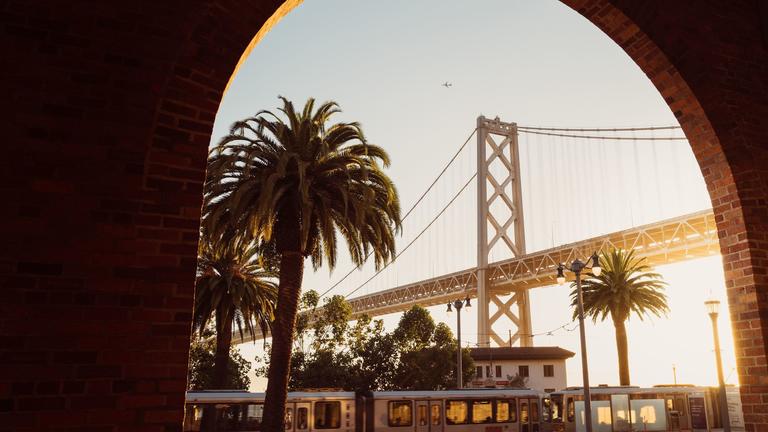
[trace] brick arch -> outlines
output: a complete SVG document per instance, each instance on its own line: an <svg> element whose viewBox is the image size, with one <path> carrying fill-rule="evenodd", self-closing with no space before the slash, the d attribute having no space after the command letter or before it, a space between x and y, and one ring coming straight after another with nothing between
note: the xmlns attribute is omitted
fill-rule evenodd
<svg viewBox="0 0 768 432"><path fill-rule="evenodd" d="M0 193L4 198L0 259L0 430L92 430L177 431L181 422L204 163L213 121L225 88L244 51L255 44L281 16L300 3L256 0L191 0L180 2L95 2L75 0L59 4L44 1L7 2L0 6L0 40L9 62L0 72L4 99L13 106L2 116L6 141L11 144L0 161ZM636 2L628 0L564 0L616 41L650 77L682 124L701 167L715 209L728 288L745 413L749 430L768 430L768 371L766 367L768 264L768 151L766 69L766 27L756 1L715 2Z"/></svg>

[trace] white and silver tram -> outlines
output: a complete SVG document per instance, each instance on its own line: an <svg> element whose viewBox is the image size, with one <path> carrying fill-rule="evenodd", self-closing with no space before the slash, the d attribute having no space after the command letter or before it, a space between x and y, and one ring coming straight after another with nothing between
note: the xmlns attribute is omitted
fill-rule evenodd
<svg viewBox="0 0 768 432"><path fill-rule="evenodd" d="M591 387L592 422L593 432L615 432L710 431L722 428L717 393L717 388L682 385L642 388L629 386L611 387ZM543 400L542 432L586 432L585 422L583 389L578 387L552 393ZM732 431L744 431L744 425L738 388L730 387L726 391Z"/></svg>
<svg viewBox="0 0 768 432"><path fill-rule="evenodd" d="M286 411L286 432L419 432L540 432L541 413L540 408L545 395L533 390L509 389L480 389L476 390L424 391L397 391L356 393L346 392L288 392ZM200 392L188 392L184 426L184 432L259 431L263 415L264 393L252 393L241 391L204 391Z"/></svg>

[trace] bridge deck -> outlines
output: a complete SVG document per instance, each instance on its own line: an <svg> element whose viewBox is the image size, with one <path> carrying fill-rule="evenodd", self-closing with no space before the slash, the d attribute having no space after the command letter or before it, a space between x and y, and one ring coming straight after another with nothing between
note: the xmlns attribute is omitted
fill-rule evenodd
<svg viewBox="0 0 768 432"><path fill-rule="evenodd" d="M638 256L645 257L650 265L654 266L712 255L719 252L716 224L711 209L694 213L588 239L490 264L487 272L492 290L500 294L508 294L514 291L554 285L557 263L572 261L577 258L584 260L596 251L604 251L616 248L635 251ZM355 318L363 314L378 316L407 310L414 305L429 306L444 304L460 296L477 297L477 268L472 268L450 274L397 287L391 289L349 299ZM256 335L256 339L260 339L262 335Z"/></svg>

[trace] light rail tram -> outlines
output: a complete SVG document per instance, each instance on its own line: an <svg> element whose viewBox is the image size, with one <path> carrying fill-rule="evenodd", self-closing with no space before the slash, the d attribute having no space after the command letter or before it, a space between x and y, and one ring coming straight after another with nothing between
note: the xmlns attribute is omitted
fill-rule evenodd
<svg viewBox="0 0 768 432"><path fill-rule="evenodd" d="M464 432L540 432L540 408L545 394L533 390L521 389L468 389L464 390L426 391L343 392L339 391L288 392L285 418L287 432ZM264 393L253 393L241 391L204 391L187 393L184 432L259 431L263 416Z"/></svg>
<svg viewBox="0 0 768 432"><path fill-rule="evenodd" d="M288 393L285 416L285 432L582 432L586 432L583 389L575 387L547 394L528 389L475 389L436 391L394 391L372 392L315 391ZM628 386L591 388L593 432L702 432L722 429L716 388L679 385L644 388ZM186 397L184 432L261 432L265 394L242 391L189 391ZM727 391L731 430L735 432L745 431L738 389L730 386Z"/></svg>
<svg viewBox="0 0 768 432"><path fill-rule="evenodd" d="M591 396L592 432L652 432L705 431L722 430L722 423L719 414L720 406L717 387L703 387L688 385L669 385L647 388L628 386L606 387L590 387ZM543 400L543 417L542 432L586 432L583 390L580 386L552 393ZM731 428L735 432L745 430L739 392L737 387L727 387L726 391Z"/></svg>

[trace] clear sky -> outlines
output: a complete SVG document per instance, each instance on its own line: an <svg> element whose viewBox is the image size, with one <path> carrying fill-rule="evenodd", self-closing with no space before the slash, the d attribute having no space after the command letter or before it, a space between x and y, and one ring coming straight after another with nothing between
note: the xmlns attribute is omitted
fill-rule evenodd
<svg viewBox="0 0 768 432"><path fill-rule="evenodd" d="M478 115L531 126L576 127L616 127L678 124L666 104L644 74L614 42L575 12L556 1L488 0L472 2L453 0L401 1L307 0L270 31L246 61L223 99L215 124L213 143L221 137L233 121L278 106L278 94L302 104L309 97L338 102L344 111L337 120L359 120L369 140L388 149L394 163L388 171L398 187L404 211L409 208L473 130ZM602 142L520 135L524 209L528 252L710 207L701 173L686 141L634 142ZM672 365L677 364L678 381L710 385L715 379L711 332L702 302L711 295L725 301L723 276L719 255L709 258L658 268L670 285L668 292L672 311L668 318L642 321L633 318L629 324L630 364L634 384L647 385L672 381ZM473 183L431 229L389 269L354 293L363 294L473 266L475 262L475 192ZM424 203L405 221L400 250L441 209L475 170L473 140ZM587 326L592 383L616 384L618 378L613 330L610 322ZM568 289L560 287L535 289L531 294L534 333L556 328L570 320ZM305 287L323 292L351 269L345 257L334 272L306 270ZM737 381L728 316L721 317L725 373L730 383ZM558 345L578 353L578 332L560 331L534 339L536 345ZM374 273L368 267L346 279L330 294L348 294ZM463 345L477 343L474 308L461 325ZM567 361L569 385L581 384L579 356ZM433 316L455 328L455 317L435 306ZM251 359L260 346L245 345L242 350ZM390 329L400 316L384 317ZM579 193L588 183L598 185L585 193ZM505 254L494 252L493 260L505 258ZM509 325L496 327L504 335Z"/></svg>

